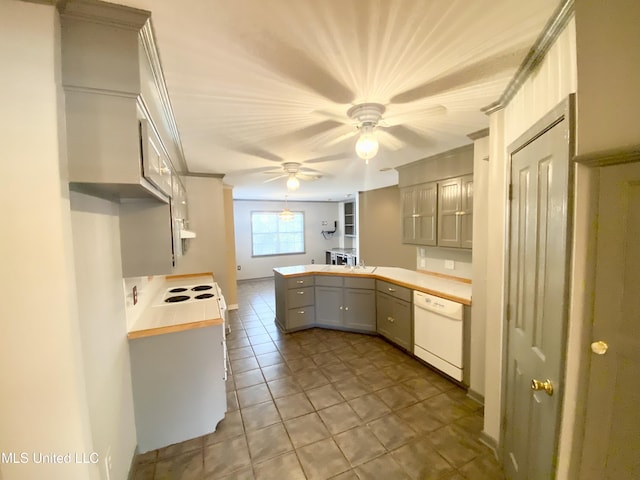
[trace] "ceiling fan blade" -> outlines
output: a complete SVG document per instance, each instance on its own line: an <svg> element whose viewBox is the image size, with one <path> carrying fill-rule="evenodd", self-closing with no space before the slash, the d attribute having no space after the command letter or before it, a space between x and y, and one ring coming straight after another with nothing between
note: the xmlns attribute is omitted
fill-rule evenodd
<svg viewBox="0 0 640 480"><path fill-rule="evenodd" d="M323 175L317 174L297 174L296 177L300 180L308 181L315 180L322 178Z"/></svg>
<svg viewBox="0 0 640 480"><path fill-rule="evenodd" d="M275 137L269 140L269 143L275 142L276 143L282 143L289 144L296 143L332 130L341 126L342 126L342 123L332 120L326 120L321 122Z"/></svg>
<svg viewBox="0 0 640 480"><path fill-rule="evenodd" d="M447 113L447 108L442 105L433 105L426 107L417 109L387 116L378 123L378 126L384 128L394 127L400 125L413 124L417 121L429 118L443 115Z"/></svg>
<svg viewBox="0 0 640 480"><path fill-rule="evenodd" d="M433 141L426 136L404 125L397 125L385 128L386 132L395 137L406 144L419 148L424 148L433 146Z"/></svg>
<svg viewBox="0 0 640 480"><path fill-rule="evenodd" d="M334 139L324 143L323 147L330 147L338 144L356 135L358 131L354 130L339 136Z"/></svg>
<svg viewBox="0 0 640 480"><path fill-rule="evenodd" d="M432 80L394 96L391 100L391 104L402 104L415 101L468 85L483 79L494 76L499 73L505 70L517 68L520 64L529 50L529 46L525 47L520 47L515 50L505 51L493 56L480 60Z"/></svg>
<svg viewBox="0 0 640 480"><path fill-rule="evenodd" d="M277 176L263 181L263 183L268 183L279 179L282 178L288 177L288 174L282 174L284 175L279 175Z"/></svg>
<svg viewBox="0 0 640 480"><path fill-rule="evenodd" d="M405 144L397 138L391 135L387 132L383 130L377 130L376 132L377 138L378 136L379 143L388 149L395 151L399 150L405 146Z"/></svg>
<svg viewBox="0 0 640 480"><path fill-rule="evenodd" d="M332 154L334 155L329 155L303 161L304 164L308 164L321 163L334 161L341 160L345 158L345 154Z"/></svg>
<svg viewBox="0 0 640 480"><path fill-rule="evenodd" d="M243 48L249 55L253 56L268 69L299 84L332 102L342 104L347 104L353 101L355 94L346 86L321 65L317 63L304 51L279 39L274 35L264 36L251 31L241 35L235 35L234 41Z"/></svg>
<svg viewBox="0 0 640 480"><path fill-rule="evenodd" d="M337 122L343 124L349 125L354 122L349 118L343 114L338 114L324 110L314 110L312 113L326 118Z"/></svg>

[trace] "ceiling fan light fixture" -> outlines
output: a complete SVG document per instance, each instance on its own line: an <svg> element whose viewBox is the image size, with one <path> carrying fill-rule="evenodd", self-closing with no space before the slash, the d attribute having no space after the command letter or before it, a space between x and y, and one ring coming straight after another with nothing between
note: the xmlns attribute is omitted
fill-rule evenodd
<svg viewBox="0 0 640 480"><path fill-rule="evenodd" d="M385 111L384 105L376 103L364 103L353 106L348 110L347 115L357 122L360 133L355 148L357 155L368 163L368 160L374 157L378 153L379 145L377 137L375 134L375 128L380 120L382 115Z"/></svg>
<svg viewBox="0 0 640 480"><path fill-rule="evenodd" d="M289 191L293 191L297 190L300 186L300 183L298 179L295 174L290 174L287 180L286 184L287 188Z"/></svg>
<svg viewBox="0 0 640 480"><path fill-rule="evenodd" d="M361 128L361 132L355 146L356 154L368 163L368 160L374 157L378 153L379 145L376 135L375 135L373 127L369 125L366 125Z"/></svg>

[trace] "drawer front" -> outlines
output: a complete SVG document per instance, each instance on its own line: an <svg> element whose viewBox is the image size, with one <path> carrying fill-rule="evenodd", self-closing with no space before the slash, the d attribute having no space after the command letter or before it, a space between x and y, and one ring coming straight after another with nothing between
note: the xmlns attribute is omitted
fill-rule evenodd
<svg viewBox="0 0 640 480"><path fill-rule="evenodd" d="M315 278L315 285L323 286L338 287L343 287L343 278L345 278L341 276L327 275L317 275Z"/></svg>
<svg viewBox="0 0 640 480"><path fill-rule="evenodd" d="M287 279L287 288L291 289L303 287L308 286L313 286L314 282L314 276L303 276L301 277L295 277Z"/></svg>
<svg viewBox="0 0 640 480"><path fill-rule="evenodd" d="M314 292L314 287L305 287L301 288L290 289L287 291L288 299L288 304L289 308L296 308L310 305L314 305L315 301Z"/></svg>
<svg viewBox="0 0 640 480"><path fill-rule="evenodd" d="M368 278L344 277L344 287L347 288L370 289L375 289L375 279Z"/></svg>
<svg viewBox="0 0 640 480"><path fill-rule="evenodd" d="M315 321L315 308L312 306L307 306L305 307L293 308L288 311L287 322L287 329L295 329L303 327L310 327L314 325Z"/></svg>
<svg viewBox="0 0 640 480"><path fill-rule="evenodd" d="M380 280L376 280L377 290L388 294L394 297L408 302L412 302L412 290L408 288L404 287L388 282Z"/></svg>

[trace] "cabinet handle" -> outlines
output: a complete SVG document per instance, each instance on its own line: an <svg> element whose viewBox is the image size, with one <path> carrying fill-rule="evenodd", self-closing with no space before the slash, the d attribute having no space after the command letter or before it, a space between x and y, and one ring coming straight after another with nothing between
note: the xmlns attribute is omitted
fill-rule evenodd
<svg viewBox="0 0 640 480"><path fill-rule="evenodd" d="M391 292L395 292L396 290L396 289L389 287L388 286L388 291Z"/></svg>
<svg viewBox="0 0 640 480"><path fill-rule="evenodd" d="M299 280L295 283L302 284L304 283L304 280Z"/></svg>
<svg viewBox="0 0 640 480"><path fill-rule="evenodd" d="M343 306L340 306L339 309L342 310L343 310Z"/></svg>
<svg viewBox="0 0 640 480"><path fill-rule="evenodd" d="M346 309L344 310L347 310L348 312L349 308L348 306L344 308Z"/></svg>
<svg viewBox="0 0 640 480"><path fill-rule="evenodd" d="M394 323L395 319L394 318L389 316L388 318L387 316L387 320L392 323Z"/></svg>
<svg viewBox="0 0 640 480"><path fill-rule="evenodd" d="M306 312L303 310L299 311L298 310L298 314L303 314Z"/></svg>
<svg viewBox="0 0 640 480"><path fill-rule="evenodd" d="M462 216L466 214L466 212L462 211L459 211L455 212L455 215L458 216Z"/></svg>
<svg viewBox="0 0 640 480"><path fill-rule="evenodd" d="M298 291L297 294L302 295L306 292L303 291Z"/></svg>

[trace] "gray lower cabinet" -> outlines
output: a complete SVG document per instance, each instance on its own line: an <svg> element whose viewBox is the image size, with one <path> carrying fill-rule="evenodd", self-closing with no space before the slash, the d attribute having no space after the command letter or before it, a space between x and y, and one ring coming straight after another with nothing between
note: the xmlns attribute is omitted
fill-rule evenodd
<svg viewBox="0 0 640 480"><path fill-rule="evenodd" d="M406 288L387 283L389 282L378 281L376 295L376 308L377 332L392 342L410 352L413 352L413 325L411 296L411 290Z"/></svg>
<svg viewBox="0 0 640 480"><path fill-rule="evenodd" d="M313 275L286 278L276 272L274 281L276 294L276 322L284 331L292 331L312 327L315 323L315 300L314 279Z"/></svg>
<svg viewBox="0 0 640 480"><path fill-rule="evenodd" d="M367 332L376 332L375 315L375 279L333 276L316 276L315 283L316 311L316 325L322 326Z"/></svg>

